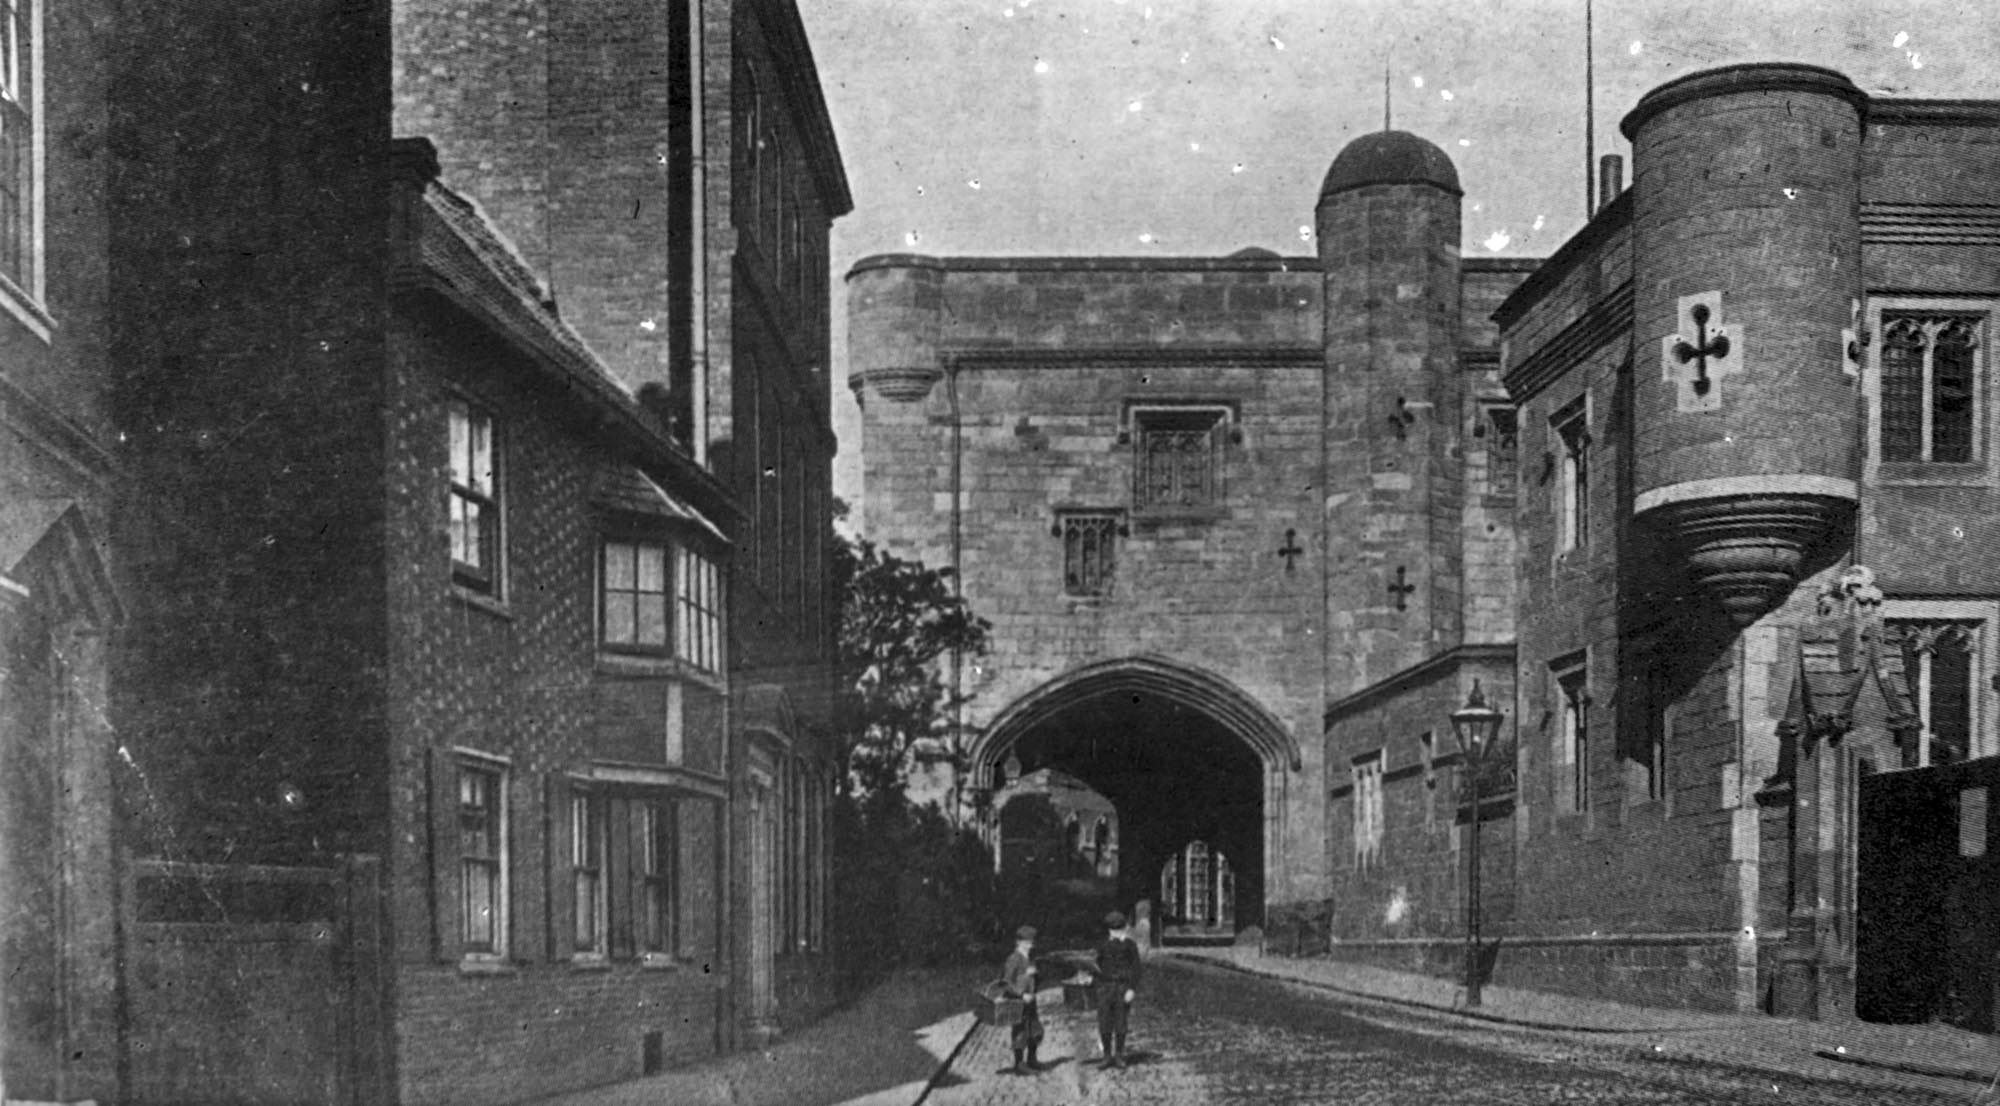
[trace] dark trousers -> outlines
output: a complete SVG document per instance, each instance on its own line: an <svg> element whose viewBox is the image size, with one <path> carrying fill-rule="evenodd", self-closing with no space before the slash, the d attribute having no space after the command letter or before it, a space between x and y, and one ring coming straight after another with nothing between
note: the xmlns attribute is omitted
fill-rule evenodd
<svg viewBox="0 0 2000 1106"><path fill-rule="evenodd" d="M1097 1008L1099 1038L1108 1056L1122 1053L1127 1032L1129 1005L1125 1000L1124 993L1126 988L1121 985L1114 988L1102 988L1099 992Z"/></svg>
<svg viewBox="0 0 2000 1106"><path fill-rule="evenodd" d="M1037 1004L1030 1002L1024 1005L1022 1019L1011 1028L1011 1047L1018 1052L1026 1052L1036 1049L1044 1035L1044 1030L1039 1016Z"/></svg>

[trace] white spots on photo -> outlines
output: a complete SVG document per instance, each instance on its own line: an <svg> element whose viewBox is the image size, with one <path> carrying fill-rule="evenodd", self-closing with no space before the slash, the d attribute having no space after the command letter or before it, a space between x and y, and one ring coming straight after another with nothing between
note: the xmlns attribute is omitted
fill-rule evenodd
<svg viewBox="0 0 2000 1106"><path fill-rule="evenodd" d="M920 238L919 233L915 230L908 230L904 236L904 241L907 246L913 247L919 244Z"/></svg>
<svg viewBox="0 0 2000 1106"><path fill-rule="evenodd" d="M1505 249L1513 240L1504 228L1496 230L1481 242L1489 251L1498 252Z"/></svg>
<svg viewBox="0 0 2000 1106"><path fill-rule="evenodd" d="M1033 71L1038 75L1045 75L1049 73L1051 69L1049 62L1045 59L1037 58L1033 64Z"/></svg>

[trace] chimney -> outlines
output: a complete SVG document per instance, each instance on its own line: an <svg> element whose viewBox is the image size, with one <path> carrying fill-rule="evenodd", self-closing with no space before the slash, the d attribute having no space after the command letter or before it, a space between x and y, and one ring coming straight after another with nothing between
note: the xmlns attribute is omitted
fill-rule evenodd
<svg viewBox="0 0 2000 1106"><path fill-rule="evenodd" d="M1621 155L1609 154L1600 157L1599 165L1598 210L1610 205L1623 190L1623 159Z"/></svg>

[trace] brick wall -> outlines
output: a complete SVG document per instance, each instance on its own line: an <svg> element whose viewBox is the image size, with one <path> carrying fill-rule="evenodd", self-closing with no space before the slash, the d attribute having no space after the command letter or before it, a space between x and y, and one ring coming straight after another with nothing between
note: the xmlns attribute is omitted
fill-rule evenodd
<svg viewBox="0 0 2000 1106"><path fill-rule="evenodd" d="M659 1033L662 1063L682 1063L714 1051L728 978L717 924L722 915L719 822L682 823L681 919L691 956L664 968L614 956L607 964L574 964L569 955L567 857L552 830L567 818L550 784L603 759L660 763L662 731L636 743L628 727L606 728L609 708L642 690L630 680L597 670L595 556L604 521L591 508L593 486L609 460L581 422L571 422L534 387L519 354L455 316L415 308L401 317L392 350L390 502L390 737L394 807L389 889L396 942L399 1077L406 1102L506 1101L640 1075L646 1034ZM456 746L509 760L510 929L506 961L490 972L467 970L449 944L457 919L435 917L434 803L456 798L436 788L428 758ZM504 528L504 581L497 601L465 594L451 583L445 524L447 474L445 398L458 393L477 400L495 417ZM718 711L689 709L684 763L717 771L724 737ZM721 801L686 798L713 810Z"/></svg>
<svg viewBox="0 0 2000 1106"><path fill-rule="evenodd" d="M273 2L194 12L147 9L121 27L112 114L113 262L109 284L120 315L111 357L122 367L115 408L131 478L116 534L131 556L132 622L122 648L131 669L116 709L133 760L141 847L174 856L286 856L379 848L384 796L379 748L355 736L380 731L384 552L380 533L383 267L387 193L379 167L388 132L386 6Z"/></svg>

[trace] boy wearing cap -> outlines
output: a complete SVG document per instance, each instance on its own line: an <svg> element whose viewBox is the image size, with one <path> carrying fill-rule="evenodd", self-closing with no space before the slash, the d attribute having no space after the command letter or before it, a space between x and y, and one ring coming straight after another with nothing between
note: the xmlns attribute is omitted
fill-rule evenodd
<svg viewBox="0 0 2000 1106"><path fill-rule="evenodd" d="M1038 932L1033 926L1023 925L1017 931L1017 945L1004 964L1002 982L1009 997L1019 997L1023 1003L1022 1018L1012 1027L1011 1042L1014 1063L1009 1074L1023 1075L1040 1070L1037 1051L1044 1032L1038 1013L1036 994L1036 969L1031 952Z"/></svg>
<svg viewBox="0 0 2000 1106"><path fill-rule="evenodd" d="M1096 949L1096 971L1099 1039L1107 1067L1122 1068L1126 1066L1126 1040L1129 1007L1135 998L1142 970L1138 946L1128 933L1126 916L1114 910L1103 919L1109 935Z"/></svg>

